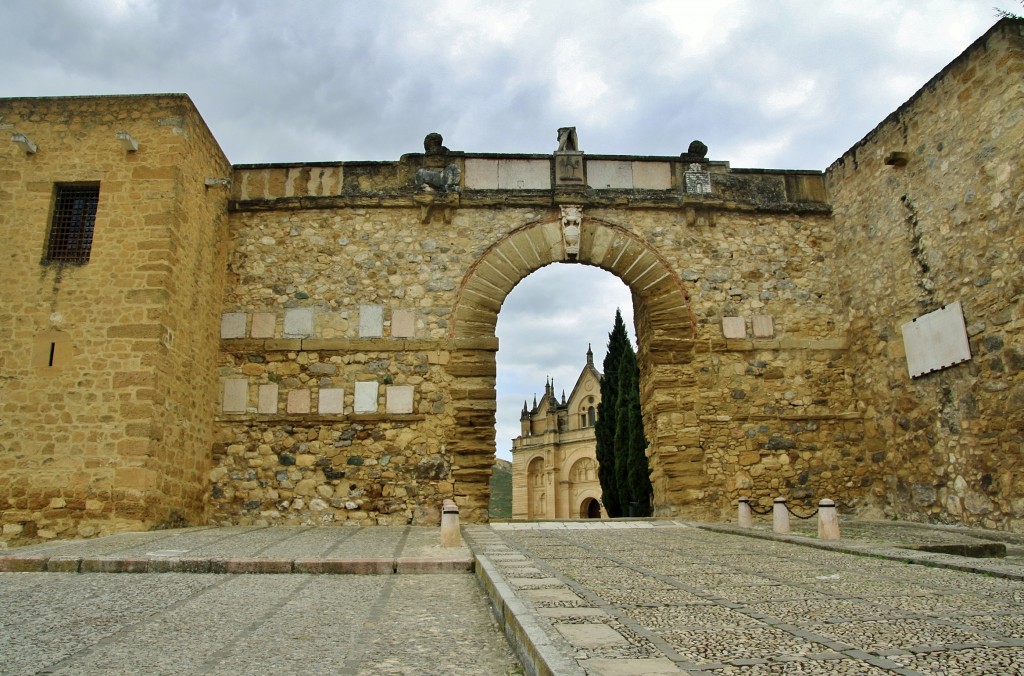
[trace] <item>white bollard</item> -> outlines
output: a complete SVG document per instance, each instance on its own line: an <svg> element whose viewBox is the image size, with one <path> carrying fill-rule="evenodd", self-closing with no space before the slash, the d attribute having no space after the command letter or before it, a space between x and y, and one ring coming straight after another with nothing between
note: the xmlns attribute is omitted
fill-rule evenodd
<svg viewBox="0 0 1024 676"><path fill-rule="evenodd" d="M442 548L458 547L462 545L459 521L459 509L456 503L450 499L445 499L443 503L441 522L441 544Z"/></svg>
<svg viewBox="0 0 1024 676"><path fill-rule="evenodd" d="M824 540L840 540L840 535L838 519L835 503L832 499L823 499L819 501L818 522L818 538Z"/></svg>
<svg viewBox="0 0 1024 676"><path fill-rule="evenodd" d="M773 530L775 533L786 534L790 533L789 512L787 507L785 498L775 498L773 506Z"/></svg>
<svg viewBox="0 0 1024 676"><path fill-rule="evenodd" d="M748 528L752 528L752 514L749 503L749 498L741 497L738 502L738 523L739 527Z"/></svg>

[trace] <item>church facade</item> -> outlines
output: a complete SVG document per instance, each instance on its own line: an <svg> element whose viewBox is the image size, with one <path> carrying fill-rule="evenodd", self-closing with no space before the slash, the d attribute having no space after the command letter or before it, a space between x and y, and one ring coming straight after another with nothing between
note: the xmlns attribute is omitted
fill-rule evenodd
<svg viewBox="0 0 1024 676"><path fill-rule="evenodd" d="M521 433L512 444L513 519L555 519L608 517L601 503L601 489L598 479L594 428L600 396L600 374L594 366L592 350L588 347L585 364L567 399L563 390L560 400L555 394L554 383L546 382L543 396L529 407L525 401L521 417Z"/></svg>
<svg viewBox="0 0 1024 676"><path fill-rule="evenodd" d="M780 495L798 506L831 497L845 513L1024 530L1024 199L1024 22L1000 21L824 171L733 167L699 141L667 140L663 156L617 156L586 152L586 130L562 129L548 155L453 151L431 133L421 149L390 162L335 161L233 166L186 94L0 99L0 257L0 522L4 541L17 543L186 524L437 524L443 499L453 498L466 521L485 521L495 446L497 316L507 295L519 281L546 264L596 265L618 276L632 290L641 404L657 516L730 519L741 495L766 508ZM537 478L536 509L581 511L584 503ZM534 474L573 481L572 465L553 457ZM564 420L582 422L579 400L569 398ZM558 417L553 391L543 417Z"/></svg>

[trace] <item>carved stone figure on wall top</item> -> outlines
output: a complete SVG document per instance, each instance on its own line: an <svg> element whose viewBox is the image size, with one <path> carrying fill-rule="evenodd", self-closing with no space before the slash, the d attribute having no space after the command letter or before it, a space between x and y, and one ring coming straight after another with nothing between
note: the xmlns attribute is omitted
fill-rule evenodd
<svg viewBox="0 0 1024 676"><path fill-rule="evenodd" d="M558 148L557 152L579 152L579 146L577 134L575 127L564 127L558 129Z"/></svg>

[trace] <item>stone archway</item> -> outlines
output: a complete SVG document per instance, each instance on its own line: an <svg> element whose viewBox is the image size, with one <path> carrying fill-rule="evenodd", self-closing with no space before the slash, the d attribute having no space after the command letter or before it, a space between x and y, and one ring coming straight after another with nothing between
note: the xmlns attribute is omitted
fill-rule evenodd
<svg viewBox="0 0 1024 676"><path fill-rule="evenodd" d="M457 419L448 448L455 456L452 469L456 495L471 510L486 510L488 471L494 460L495 386L497 342L494 335L498 314L506 297L523 278L540 268L556 262L590 264L615 274L630 288L633 298L641 376L641 405L648 440L656 513L674 513L678 505L693 502L703 497L706 483L700 448L697 419L687 407L696 384L686 365L692 358L696 322L685 287L673 267L652 247L624 226L589 217L571 219L571 212L563 206L563 218L540 221L517 228L489 247L468 270L458 291L450 333L454 349L449 373L458 379L451 389Z"/></svg>

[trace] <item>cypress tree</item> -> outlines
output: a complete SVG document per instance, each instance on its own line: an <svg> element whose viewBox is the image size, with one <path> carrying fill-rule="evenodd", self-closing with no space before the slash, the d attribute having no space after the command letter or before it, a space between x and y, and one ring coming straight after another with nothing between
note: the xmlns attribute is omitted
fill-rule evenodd
<svg viewBox="0 0 1024 676"><path fill-rule="evenodd" d="M622 517L624 504L620 497L620 485L616 476L616 447L615 442L616 404L618 397L618 384L619 364L623 353L630 345L621 313L617 309L612 330L609 334L606 355L602 364L603 372L600 389L602 397L597 410L597 419L595 423L596 457L598 464L598 476L602 491L602 501L606 511L610 517Z"/></svg>
<svg viewBox="0 0 1024 676"><path fill-rule="evenodd" d="M630 423L630 393L635 385L632 375L636 367L632 347L628 343L620 356L617 383L618 389L614 406L615 425L614 438L614 474L622 516L634 516L630 506L635 501L629 480L629 467L631 459L629 453L631 432Z"/></svg>
<svg viewBox="0 0 1024 676"><path fill-rule="evenodd" d="M651 498L653 491L650 479L650 471L647 457L645 452L648 444L644 433L639 396L639 372L634 352L631 346L620 365L620 409L624 426L625 447L620 447L620 453L625 456L626 474L624 482L628 487L631 503L636 505L634 515L644 517L651 515Z"/></svg>

